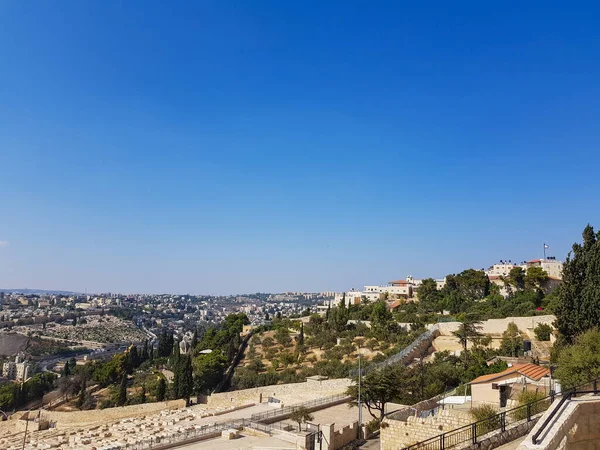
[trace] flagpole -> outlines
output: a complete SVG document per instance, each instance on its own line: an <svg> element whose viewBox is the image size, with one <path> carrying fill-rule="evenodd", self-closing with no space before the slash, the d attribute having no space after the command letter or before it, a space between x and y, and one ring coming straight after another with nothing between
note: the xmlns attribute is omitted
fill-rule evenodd
<svg viewBox="0 0 600 450"><path fill-rule="evenodd" d="M546 245L544 242L543 246L544 260L546 259Z"/></svg>

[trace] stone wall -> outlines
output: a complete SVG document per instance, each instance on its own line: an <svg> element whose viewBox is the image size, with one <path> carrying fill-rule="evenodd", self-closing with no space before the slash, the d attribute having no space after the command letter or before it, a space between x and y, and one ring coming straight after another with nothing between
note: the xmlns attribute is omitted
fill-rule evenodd
<svg viewBox="0 0 600 450"><path fill-rule="evenodd" d="M519 446L519 450L537 449L542 450L589 450L600 449L600 398L592 396L575 397L565 403L538 438L542 441L535 445L532 442L532 438L552 411L558 408L558 399L545 413L537 426L533 428L525 441Z"/></svg>
<svg viewBox="0 0 600 450"><path fill-rule="evenodd" d="M533 418L530 422L524 421L519 423L503 432L499 430L490 433L486 435L475 444L466 445L461 449L468 450L491 450L525 436L535 425L539 419L539 417Z"/></svg>
<svg viewBox="0 0 600 450"><path fill-rule="evenodd" d="M353 423L338 430L334 432L333 437L334 449L338 449L342 447L352 441L358 438L358 423L354 421Z"/></svg>
<svg viewBox="0 0 600 450"><path fill-rule="evenodd" d="M485 334L502 334L507 328L509 323L514 322L521 331L527 333L541 323L547 324L551 325L556 319L556 317L552 315L544 315L542 316L520 317L509 317L501 319L491 319L482 322L482 327L481 331ZM437 324L439 331L442 336L447 336L452 335L452 332L457 330L460 323L458 322L442 322Z"/></svg>
<svg viewBox="0 0 600 450"><path fill-rule="evenodd" d="M159 412L163 410L171 410L185 407L185 400L175 400L171 401L150 403L98 410L64 412L52 411L43 411L43 417L56 423L56 428L78 427L100 423L104 423L127 418L138 417Z"/></svg>
<svg viewBox="0 0 600 450"><path fill-rule="evenodd" d="M399 421L388 418L384 419L380 435L382 450L393 450L406 447L417 442L423 441L443 433L469 424L473 422L473 416L467 412L452 410L443 410L438 413L438 415L425 418L421 418L412 416L405 421Z"/></svg>
<svg viewBox="0 0 600 450"><path fill-rule="evenodd" d="M432 410L438 406L438 402L444 397L444 393L432 398L420 402L413 405L402 408L388 415L388 418L398 421L405 421L411 416L415 415L424 411Z"/></svg>
<svg viewBox="0 0 600 450"><path fill-rule="evenodd" d="M311 380L301 383L295 383L267 386L235 391L213 394L207 398L207 403L209 407L224 407L237 406L250 403L267 402L268 397L275 397L286 405L290 405L328 396L344 393L353 381L349 379L333 379L331 380L315 381Z"/></svg>

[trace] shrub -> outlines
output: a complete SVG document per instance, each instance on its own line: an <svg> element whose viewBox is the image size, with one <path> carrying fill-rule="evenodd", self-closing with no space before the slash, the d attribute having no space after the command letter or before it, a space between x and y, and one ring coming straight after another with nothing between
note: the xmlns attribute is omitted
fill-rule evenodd
<svg viewBox="0 0 600 450"><path fill-rule="evenodd" d="M518 402L519 405L523 405L537 401L547 396L543 392L533 391L524 391L519 394L517 398Z"/></svg>
<svg viewBox="0 0 600 450"><path fill-rule="evenodd" d="M369 436L379 430L380 426L380 421L377 419L372 419L372 420L368 422L366 426L367 436Z"/></svg>
<svg viewBox="0 0 600 450"><path fill-rule="evenodd" d="M500 425L500 420L497 409L493 405L487 404L483 404L483 405L472 408L470 412L477 421L477 434L482 435L497 429Z"/></svg>
<svg viewBox="0 0 600 450"><path fill-rule="evenodd" d="M551 326L547 324L541 323L536 327L535 327L534 331L536 338L540 341L549 341L553 330L552 326Z"/></svg>
<svg viewBox="0 0 600 450"><path fill-rule="evenodd" d="M472 414L476 421L484 420L496 415L498 412L494 406L490 404L484 404L476 407L474 407L470 410L471 416Z"/></svg>

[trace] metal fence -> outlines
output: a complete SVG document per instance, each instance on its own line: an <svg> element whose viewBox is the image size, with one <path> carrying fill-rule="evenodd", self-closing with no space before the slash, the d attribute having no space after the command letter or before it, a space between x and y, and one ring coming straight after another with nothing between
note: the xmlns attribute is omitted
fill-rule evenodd
<svg viewBox="0 0 600 450"><path fill-rule="evenodd" d="M525 421L529 422L537 415L547 410L552 402L552 397L546 397L536 401L502 412L487 418L439 435L407 447L403 450L443 450L461 446L464 444L477 444L481 437L493 431L500 430L503 432L509 427L517 423Z"/></svg>
<svg viewBox="0 0 600 450"><path fill-rule="evenodd" d="M555 398L554 394L512 409L504 411L487 418L433 437L404 448L403 450L444 450L456 447L461 447L472 444L477 444L483 436L493 431L501 430L503 432L517 423L530 422L538 415L548 410ZM561 404L568 398L577 394L590 393L600 393L597 389L598 382L596 380L567 390L563 390ZM534 437L536 440L544 428L550 421L560 405L558 405L551 416L546 419Z"/></svg>
<svg viewBox="0 0 600 450"><path fill-rule="evenodd" d="M317 407L335 403L352 398L345 394L339 394L328 397L321 398L297 404L275 409L261 413L258 413L251 415L251 421L258 421L258 422L275 419L275 418L290 415L296 408L303 407L308 409L312 409Z"/></svg>
<svg viewBox="0 0 600 450"><path fill-rule="evenodd" d="M184 444L188 442L193 442L213 435L217 435L224 430L249 428L269 434L274 430L291 431L295 431L293 425L284 423L270 424L266 424L247 419L236 419L226 422L209 425L175 434L163 436L155 436L136 443L129 443L124 446L120 445L114 447L114 449L139 450L145 450L158 449L176 444ZM100 447L99 450L113 450L113 447L110 446Z"/></svg>
<svg viewBox="0 0 600 450"><path fill-rule="evenodd" d="M417 348L427 341L432 342L439 333L439 329L436 323L432 328L419 335L412 343L396 354L391 356L384 361L375 364L371 364L361 369L362 376L363 375L371 371L378 370L387 366L398 363L404 363L404 360ZM350 377L354 377L358 376L358 369L350 371Z"/></svg>
<svg viewBox="0 0 600 450"><path fill-rule="evenodd" d="M177 434L162 436L155 436L139 442L130 444L130 442L124 446L120 445L99 447L99 450L111 450L115 449L138 450L158 449L175 444L182 444L187 442L202 439L200 438L219 433L232 428L239 428L233 423L226 423L216 424L182 432Z"/></svg>
<svg viewBox="0 0 600 450"><path fill-rule="evenodd" d="M594 381L567 391L563 393L561 400L551 412L541 425L537 431L532 437L532 443L535 445L539 444L544 438L539 439L541 434L543 433L555 416L562 408L563 404L572 398L578 395L593 394L597 396L600 392L598 389L598 380L594 380Z"/></svg>

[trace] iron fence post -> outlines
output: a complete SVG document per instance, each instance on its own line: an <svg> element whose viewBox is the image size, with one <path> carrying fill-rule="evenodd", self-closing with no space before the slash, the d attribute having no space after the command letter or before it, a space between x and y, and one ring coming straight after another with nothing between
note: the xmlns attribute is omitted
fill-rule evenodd
<svg viewBox="0 0 600 450"><path fill-rule="evenodd" d="M531 405L529 402L527 405L527 421L530 422L531 420Z"/></svg>
<svg viewBox="0 0 600 450"><path fill-rule="evenodd" d="M501 421L501 428L502 432L505 432L506 430L506 412L502 412L500 417Z"/></svg>
<svg viewBox="0 0 600 450"><path fill-rule="evenodd" d="M598 390L597 387L597 380L594 380L593 385L594 392L596 395Z"/></svg>
<svg viewBox="0 0 600 450"><path fill-rule="evenodd" d="M474 423L472 423L471 428L472 439L472 443L475 444L477 443L477 426L476 422Z"/></svg>
<svg viewBox="0 0 600 450"><path fill-rule="evenodd" d="M444 450L445 448L445 435L443 432L440 436L440 450Z"/></svg>

